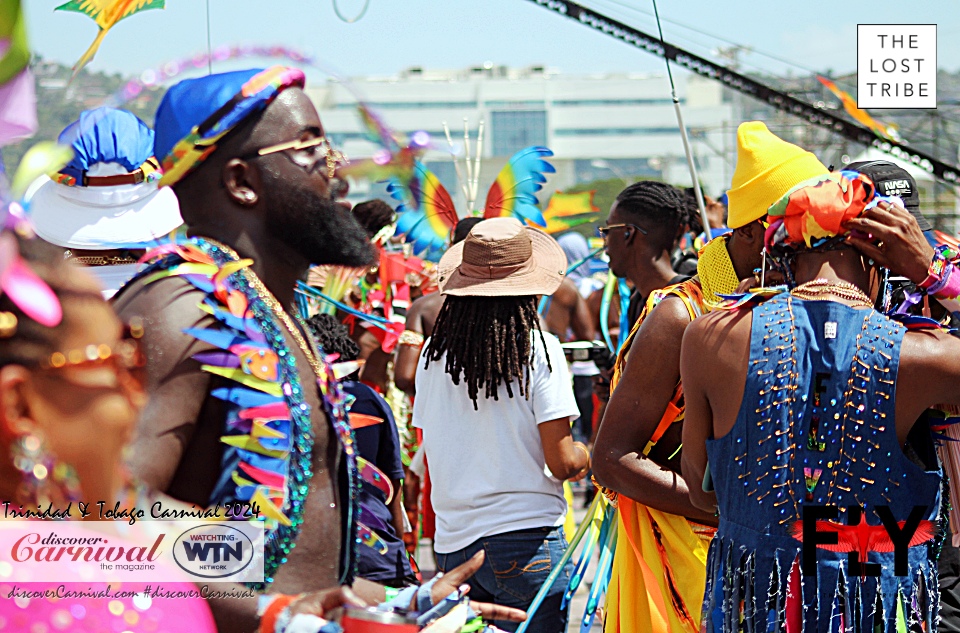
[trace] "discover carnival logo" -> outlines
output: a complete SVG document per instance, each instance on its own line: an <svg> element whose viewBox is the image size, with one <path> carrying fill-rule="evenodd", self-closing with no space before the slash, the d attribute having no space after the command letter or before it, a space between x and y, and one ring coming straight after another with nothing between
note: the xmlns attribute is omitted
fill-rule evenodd
<svg viewBox="0 0 960 633"><path fill-rule="evenodd" d="M264 529L261 521L142 521L133 526L121 521L68 521L46 524L36 521L0 521L0 579L16 582L181 582L185 581L258 582L263 581Z"/></svg>

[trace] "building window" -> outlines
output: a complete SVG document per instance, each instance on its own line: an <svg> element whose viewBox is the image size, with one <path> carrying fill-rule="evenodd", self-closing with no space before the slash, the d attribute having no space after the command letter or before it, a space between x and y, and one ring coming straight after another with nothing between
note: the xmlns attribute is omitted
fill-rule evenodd
<svg viewBox="0 0 960 633"><path fill-rule="evenodd" d="M634 106L657 105L670 105L673 103L671 98L651 98L649 99L572 99L554 100L552 105L562 107L610 106ZM681 99L681 104L685 103L686 99Z"/></svg>
<svg viewBox="0 0 960 633"><path fill-rule="evenodd" d="M440 101L410 102L392 101L390 102L370 102L365 104L370 108L376 110L397 109L477 109L477 101ZM333 106L337 109L354 109L358 106L356 102L341 102Z"/></svg>
<svg viewBox="0 0 960 633"><path fill-rule="evenodd" d="M679 134L679 128L674 127L642 128L576 128L558 129L554 130L554 136L620 136L643 135Z"/></svg>
<svg viewBox="0 0 960 633"><path fill-rule="evenodd" d="M547 120L546 111L495 111L491 113L492 123L493 156L509 156L526 147L534 145L543 146L547 145Z"/></svg>

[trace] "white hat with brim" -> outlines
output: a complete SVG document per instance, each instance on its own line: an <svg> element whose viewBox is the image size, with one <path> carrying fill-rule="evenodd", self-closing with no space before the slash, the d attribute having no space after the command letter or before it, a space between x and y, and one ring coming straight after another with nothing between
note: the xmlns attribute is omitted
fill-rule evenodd
<svg viewBox="0 0 960 633"><path fill-rule="evenodd" d="M176 195L169 187L158 189L156 182L143 182L139 184L97 187L72 186L62 185L42 175L29 188L25 198L32 223L38 236L48 242L64 248L83 250L98 250L122 248L147 248L183 224ZM99 164L89 171L91 175L107 176L127 172L115 164Z"/></svg>
<svg viewBox="0 0 960 633"><path fill-rule="evenodd" d="M457 296L507 296L552 295L561 284L566 272L566 255L554 238L539 229L524 226L515 218L491 218L477 224L465 240L451 247L442 257L438 266L438 283L442 294Z"/></svg>

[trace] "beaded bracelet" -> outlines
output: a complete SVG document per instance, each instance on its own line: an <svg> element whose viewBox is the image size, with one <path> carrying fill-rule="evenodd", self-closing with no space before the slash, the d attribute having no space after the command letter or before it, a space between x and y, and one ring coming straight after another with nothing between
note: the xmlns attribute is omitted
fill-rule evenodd
<svg viewBox="0 0 960 633"><path fill-rule="evenodd" d="M940 245L934 249L934 254L928 270L928 275L918 286L928 294L941 299L955 299L960 296L960 274L953 274L956 270L955 262L958 257L958 252L945 245Z"/></svg>

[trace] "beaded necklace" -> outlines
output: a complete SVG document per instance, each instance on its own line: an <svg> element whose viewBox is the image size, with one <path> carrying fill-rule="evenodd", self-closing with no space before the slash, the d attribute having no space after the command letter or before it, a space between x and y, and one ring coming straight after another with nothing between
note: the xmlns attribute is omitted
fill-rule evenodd
<svg viewBox="0 0 960 633"><path fill-rule="evenodd" d="M819 301L829 300L833 297L844 299L853 303L855 307L867 307L872 308L874 304L862 290L853 284L841 281L832 282L826 279L821 278L796 286L790 293L800 299Z"/></svg>

